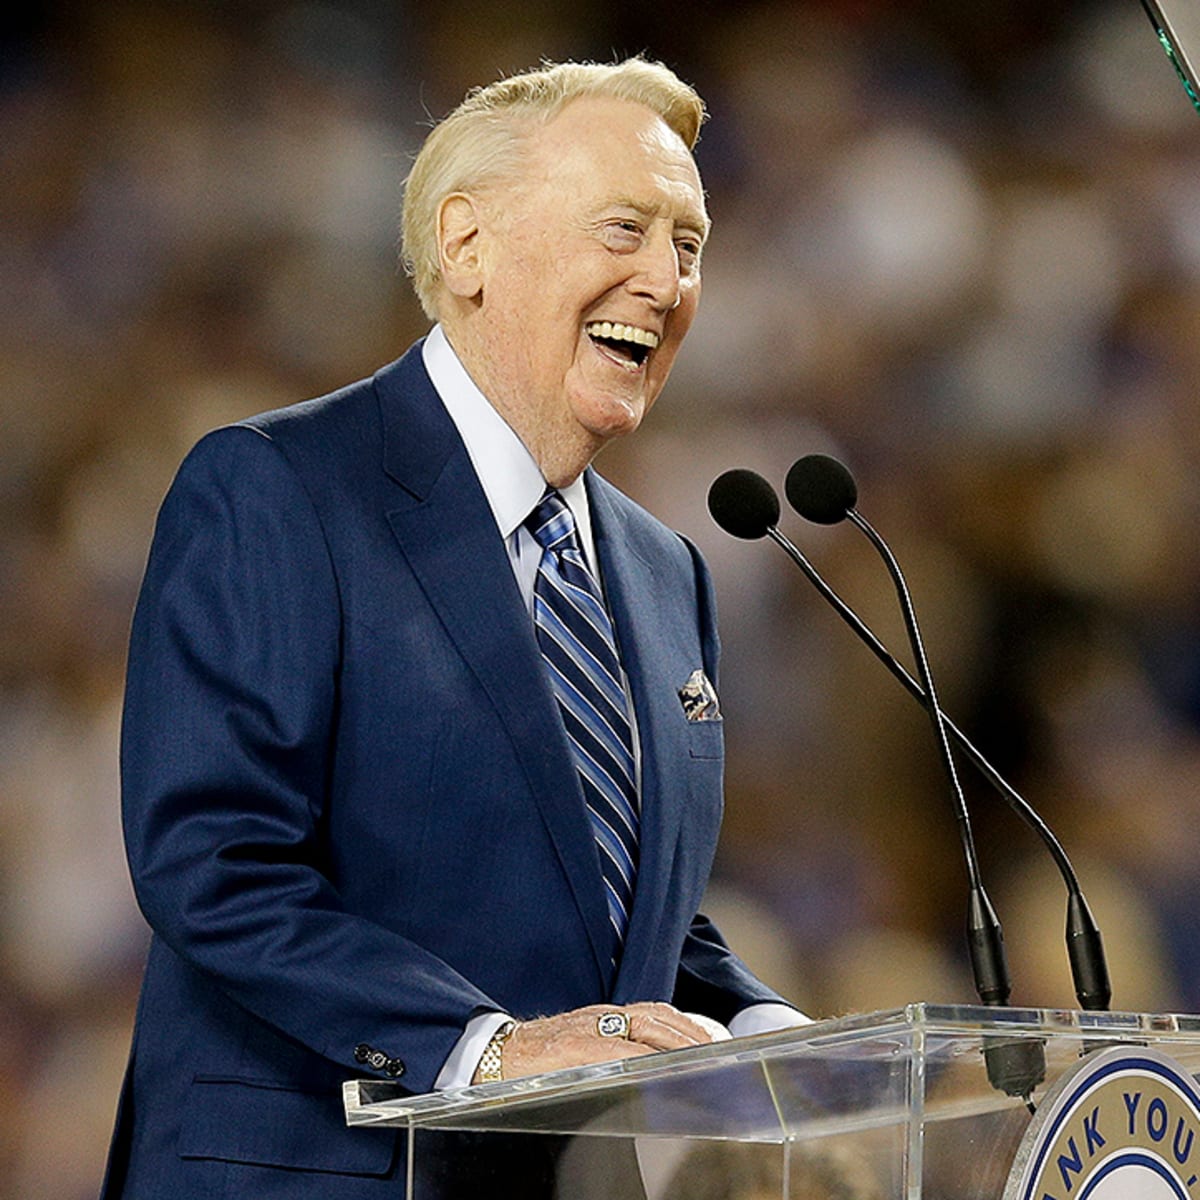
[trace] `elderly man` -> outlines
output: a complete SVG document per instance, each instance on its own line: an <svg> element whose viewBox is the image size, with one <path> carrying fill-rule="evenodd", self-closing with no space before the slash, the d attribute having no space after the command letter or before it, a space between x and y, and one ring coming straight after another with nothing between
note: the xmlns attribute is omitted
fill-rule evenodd
<svg viewBox="0 0 1200 1200"><path fill-rule="evenodd" d="M664 67L635 59L615 66L567 64L524 74L474 93L430 135L407 182L404 253L435 329L400 360L338 393L210 433L187 458L162 508L132 635L122 756L124 811L131 871L153 938L104 1195L108 1197L372 1197L404 1193L397 1135L344 1128L340 1083L375 1073L417 1093L707 1042L723 1023L739 1034L803 1019L748 972L698 910L717 840L722 798L722 729L714 688L717 648L710 580L696 552L588 468L606 441L635 430L659 393L696 312L708 216L691 152L703 115L699 97Z"/></svg>

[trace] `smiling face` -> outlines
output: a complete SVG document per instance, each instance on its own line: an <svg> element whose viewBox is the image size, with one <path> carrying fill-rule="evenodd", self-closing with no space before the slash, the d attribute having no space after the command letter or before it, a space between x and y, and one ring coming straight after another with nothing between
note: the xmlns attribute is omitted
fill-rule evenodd
<svg viewBox="0 0 1200 1200"><path fill-rule="evenodd" d="M662 389L697 309L700 292L700 252L709 226L699 176L687 147L657 114L637 103L605 97L577 99L527 137L518 182L495 186L477 196L454 195L443 202L441 217L442 276L447 295L441 311L447 334L472 377L530 449L550 483L561 486L578 475L606 440L636 429Z"/></svg>

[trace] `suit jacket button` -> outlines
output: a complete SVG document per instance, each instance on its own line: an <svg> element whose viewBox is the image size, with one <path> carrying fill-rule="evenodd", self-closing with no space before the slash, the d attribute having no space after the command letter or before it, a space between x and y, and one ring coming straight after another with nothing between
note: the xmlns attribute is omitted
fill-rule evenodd
<svg viewBox="0 0 1200 1200"><path fill-rule="evenodd" d="M388 1060L384 1067L384 1071L389 1077L396 1078L402 1075L406 1069L404 1064L400 1059L393 1058Z"/></svg>
<svg viewBox="0 0 1200 1200"><path fill-rule="evenodd" d="M368 1063L372 1052L372 1048L364 1042L355 1047L354 1054L355 1061L364 1065Z"/></svg>

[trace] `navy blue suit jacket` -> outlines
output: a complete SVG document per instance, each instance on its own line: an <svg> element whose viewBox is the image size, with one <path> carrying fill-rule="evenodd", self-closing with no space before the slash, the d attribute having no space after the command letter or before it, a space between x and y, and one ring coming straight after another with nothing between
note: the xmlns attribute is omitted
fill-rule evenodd
<svg viewBox="0 0 1200 1200"><path fill-rule="evenodd" d="M471 1016L488 1009L529 1017L603 1001L667 1000L725 1021L751 1002L779 999L745 970L698 911L717 841L722 803L722 725L687 721L677 691L698 667L715 679L718 653L710 579L695 550L589 470L595 540L637 714L642 756L642 836L636 897L617 977L610 979L608 924L598 859L563 728L504 547L464 446L425 374L418 347L373 377L337 393L209 434L189 455L163 505L133 628L122 749L124 822L137 897L154 932L110 1163L108 1197L396 1196L397 1135L344 1128L340 1083L375 1073L365 1054L412 1091L428 1091Z"/></svg>

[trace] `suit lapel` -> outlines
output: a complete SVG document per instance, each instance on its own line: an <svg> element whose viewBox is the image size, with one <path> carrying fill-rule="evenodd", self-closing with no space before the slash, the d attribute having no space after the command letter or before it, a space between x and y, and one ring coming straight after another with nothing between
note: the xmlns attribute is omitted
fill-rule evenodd
<svg viewBox="0 0 1200 1200"><path fill-rule="evenodd" d="M608 980L609 927L597 856L577 776L529 620L489 506L463 444L424 370L418 347L375 377L384 423L384 469L402 487L386 514L400 549L442 623L489 698L512 741L587 928L599 973Z"/></svg>
<svg viewBox="0 0 1200 1200"><path fill-rule="evenodd" d="M629 681L636 715L641 756L641 827L638 880L618 980L619 994L637 997L642 968L663 950L655 941L668 896L675 850L681 827L683 805L666 764L687 759L687 751L680 748L685 731L677 698L670 687L664 687L676 665L658 615L661 589L648 551L643 553L604 481L589 472L589 494L597 551L622 660Z"/></svg>

